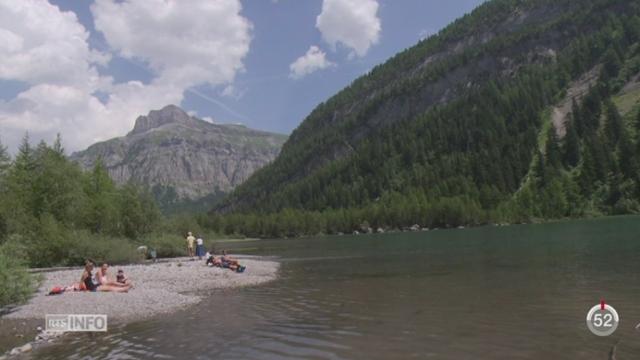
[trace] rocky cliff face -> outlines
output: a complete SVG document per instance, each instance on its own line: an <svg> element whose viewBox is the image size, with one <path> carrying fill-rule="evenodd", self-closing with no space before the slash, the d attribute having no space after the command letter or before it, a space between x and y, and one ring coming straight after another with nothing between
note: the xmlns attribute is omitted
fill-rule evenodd
<svg viewBox="0 0 640 360"><path fill-rule="evenodd" d="M116 183L123 184L131 180L150 187L164 208L181 201L194 201L217 194L228 192L241 183L257 170L273 160L278 154L287 136L249 129L243 126L212 124L189 115L177 106L169 105L160 110L151 111L148 116L139 116L132 131L125 136L92 145L88 149L73 154L71 158L85 168L91 168L100 157Z"/></svg>

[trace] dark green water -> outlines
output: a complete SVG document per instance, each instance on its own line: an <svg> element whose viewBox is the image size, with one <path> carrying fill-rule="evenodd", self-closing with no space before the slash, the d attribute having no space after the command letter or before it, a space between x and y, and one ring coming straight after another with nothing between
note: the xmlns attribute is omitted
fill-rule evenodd
<svg viewBox="0 0 640 360"><path fill-rule="evenodd" d="M275 256L281 263L280 278L275 282L252 288L212 291L206 301L194 308L144 322L114 328L104 337L70 337L60 344L37 351L33 357L84 359L92 358L261 359L584 359L607 359L615 345L617 359L640 359L640 331L633 329L640 321L640 217L622 217L548 224L377 235L331 237L291 240L269 240L224 244L234 252ZM585 324L586 312L602 298L616 308L622 319L617 333L602 339L591 334Z"/></svg>

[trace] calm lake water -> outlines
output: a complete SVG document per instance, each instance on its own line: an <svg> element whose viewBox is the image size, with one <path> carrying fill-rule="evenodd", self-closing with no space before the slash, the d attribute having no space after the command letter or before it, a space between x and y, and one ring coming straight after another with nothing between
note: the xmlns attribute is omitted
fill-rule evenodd
<svg viewBox="0 0 640 360"><path fill-rule="evenodd" d="M148 321L112 328L105 337L84 335L66 339L62 343L34 352L33 357L45 359L137 358L196 359L426 359L608 359L615 345L617 359L640 359L640 331L634 328L640 321L640 217L620 217L548 224L391 234L330 237L289 240L266 240L223 244L234 252L275 256L281 263L280 278L275 282L252 288L211 291L207 299L195 308ZM617 332L609 337L601 338L591 334L585 324L586 312L602 298L617 309L621 319Z"/></svg>

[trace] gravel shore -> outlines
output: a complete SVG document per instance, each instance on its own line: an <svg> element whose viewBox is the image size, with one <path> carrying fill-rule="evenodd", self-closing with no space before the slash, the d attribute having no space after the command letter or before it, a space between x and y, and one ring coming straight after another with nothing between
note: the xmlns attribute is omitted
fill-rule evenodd
<svg viewBox="0 0 640 360"><path fill-rule="evenodd" d="M10 319L44 319L45 314L106 314L110 320L123 321L134 321L169 312L198 303L201 299L201 291L218 288L229 288L260 284L276 279L279 264L274 261L244 258L240 257L241 264L246 266L245 273L236 273L227 269L207 267L204 261L191 261L187 258L177 259L167 262L145 265L111 266L109 275L114 279L117 269L123 269L127 277L133 281L134 288L126 293L92 292L79 292L69 291L60 295L45 296L53 286L66 286L79 281L82 269L56 271L43 273L44 280L37 292L29 302L3 317Z"/></svg>

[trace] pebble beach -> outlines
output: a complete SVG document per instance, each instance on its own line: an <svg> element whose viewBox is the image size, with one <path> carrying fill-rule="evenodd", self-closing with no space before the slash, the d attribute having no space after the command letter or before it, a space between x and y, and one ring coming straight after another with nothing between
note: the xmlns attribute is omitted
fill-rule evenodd
<svg viewBox="0 0 640 360"><path fill-rule="evenodd" d="M122 269L135 286L126 293L68 291L60 295L46 296L54 286L67 286L79 281L83 269L62 270L42 273L43 279L37 292L26 304L19 307L3 317L10 319L43 319L46 314L106 314L110 320L127 322L139 320L160 314L174 311L198 303L204 295L203 291L219 288L231 288L261 284L276 279L279 264L274 261L239 257L240 262L247 267L244 273L236 273L228 269L207 267L203 261L180 258L165 262L150 264L114 266L110 267L109 273L113 280L117 270Z"/></svg>

